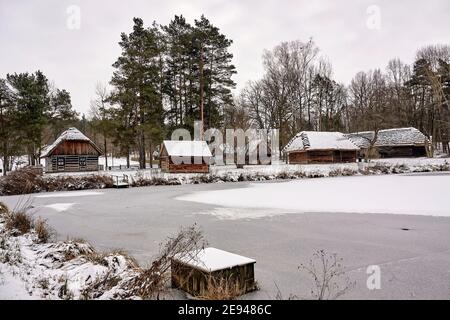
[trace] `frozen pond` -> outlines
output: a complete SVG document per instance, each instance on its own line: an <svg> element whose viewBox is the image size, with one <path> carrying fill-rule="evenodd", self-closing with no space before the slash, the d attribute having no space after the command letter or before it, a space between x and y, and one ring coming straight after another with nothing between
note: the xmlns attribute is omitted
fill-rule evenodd
<svg viewBox="0 0 450 320"><path fill-rule="evenodd" d="M338 254L343 259L349 275L358 284L343 298L382 299L404 298L409 299L450 298L449 268L450 264L450 217L444 217L449 207L447 197L450 176L445 174L308 179L286 182L250 183L230 183L95 190L76 192L31 195L35 214L46 218L59 234L60 239L79 237L88 240L101 249L123 248L144 264L150 260L166 237L176 232L180 227L197 223L204 231L210 246L255 259L256 278L261 287L260 291L250 294L248 298L274 299L278 286L286 298L291 294L308 297L311 287L310 278L296 269L300 263L307 263L316 250L321 249ZM380 265L382 289L370 291L366 288L367 265ZM24 196L0 197L0 199L12 207ZM355 213L359 207L364 214Z"/></svg>

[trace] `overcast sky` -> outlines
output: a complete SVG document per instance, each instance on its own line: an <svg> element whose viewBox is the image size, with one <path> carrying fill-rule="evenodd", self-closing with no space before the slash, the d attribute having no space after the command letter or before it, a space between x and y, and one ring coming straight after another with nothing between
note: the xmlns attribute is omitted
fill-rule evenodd
<svg viewBox="0 0 450 320"><path fill-rule="evenodd" d="M42 70L57 87L67 89L71 94L74 107L81 112L87 112L97 82L108 83L112 73L111 65L121 52L118 43L121 32L131 32L133 16L141 17L146 25L150 25L154 20L161 24L167 24L175 14L182 14L191 22L203 13L215 25L234 42L231 48L238 73L234 78L240 89L249 80L258 79L262 73L261 57L264 49L269 49L281 42L299 39L306 42L311 36L324 54L328 57L334 68L334 77L347 85L357 71L385 67L389 59L397 57L408 63L412 63L416 49L422 46L434 43L450 43L450 0L390 0L380 1L349 0L345 1L325 0L275 0L271 1L243 0L172 1L164 0L121 1L117 0L102 1L58 0L20 1L0 0L0 77L5 77L7 73ZM79 24L76 18L78 7L80 12Z"/></svg>

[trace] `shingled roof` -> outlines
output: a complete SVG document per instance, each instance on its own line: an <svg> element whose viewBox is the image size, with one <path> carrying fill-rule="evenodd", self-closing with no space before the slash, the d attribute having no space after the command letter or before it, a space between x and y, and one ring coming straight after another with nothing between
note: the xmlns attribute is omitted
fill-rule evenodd
<svg viewBox="0 0 450 320"><path fill-rule="evenodd" d="M374 145L375 147L396 146L420 146L425 144L427 138L424 134L417 129L412 127L406 128L397 128L393 129L381 130L378 133L377 140ZM360 148L370 148L370 142L373 140L375 133L374 131L364 131L366 132L361 132L346 134L349 139Z"/></svg>
<svg viewBox="0 0 450 320"><path fill-rule="evenodd" d="M303 151L308 150L358 150L359 148L343 134L339 132L323 132L307 131L303 131L299 133L284 147L283 152Z"/></svg>
<svg viewBox="0 0 450 320"><path fill-rule="evenodd" d="M86 141L90 143L94 149L98 151L100 155L103 152L86 136L80 131L76 128L72 127L62 133L52 144L48 146L44 149L42 154L41 157L42 158L50 156L53 151L58 145L64 141Z"/></svg>

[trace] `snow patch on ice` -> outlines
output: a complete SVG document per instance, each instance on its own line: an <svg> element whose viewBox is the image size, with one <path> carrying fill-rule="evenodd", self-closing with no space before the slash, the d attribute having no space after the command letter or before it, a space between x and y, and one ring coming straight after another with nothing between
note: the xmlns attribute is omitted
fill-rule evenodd
<svg viewBox="0 0 450 320"><path fill-rule="evenodd" d="M66 211L74 205L76 204L74 203L55 203L53 204L45 205L44 207L53 209L54 210L58 212L62 212Z"/></svg>
<svg viewBox="0 0 450 320"><path fill-rule="evenodd" d="M49 198L68 197L73 197L92 196L100 195L104 194L103 192L93 191L69 191L67 192L61 192L44 194L34 196L37 198Z"/></svg>

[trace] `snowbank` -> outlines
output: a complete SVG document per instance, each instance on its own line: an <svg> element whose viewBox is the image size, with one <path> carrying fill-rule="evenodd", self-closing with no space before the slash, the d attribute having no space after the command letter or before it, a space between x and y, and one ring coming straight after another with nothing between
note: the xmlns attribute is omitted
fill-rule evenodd
<svg viewBox="0 0 450 320"><path fill-rule="evenodd" d="M71 241L41 244L37 241L37 237L34 231L20 236L15 236L5 228L4 220L0 216L0 299L106 299L137 298L129 295L125 285L138 274L133 261L129 258L119 253L112 253L103 255L96 253L90 245L82 241Z"/></svg>

